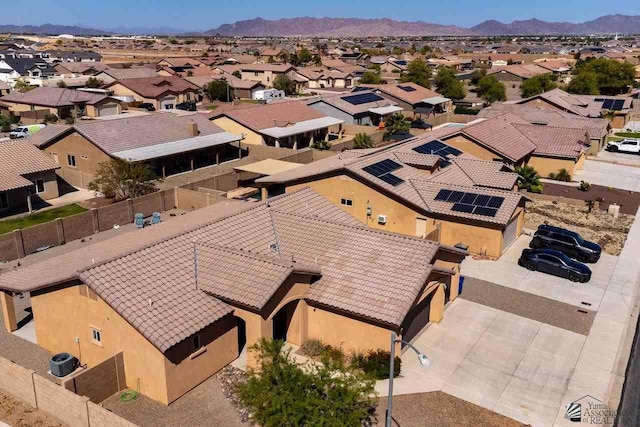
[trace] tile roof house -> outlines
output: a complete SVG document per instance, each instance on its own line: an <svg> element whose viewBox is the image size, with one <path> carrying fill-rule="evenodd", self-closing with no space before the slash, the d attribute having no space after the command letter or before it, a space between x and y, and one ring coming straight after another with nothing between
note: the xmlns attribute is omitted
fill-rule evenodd
<svg viewBox="0 0 640 427"><path fill-rule="evenodd" d="M487 75L491 75L500 81L523 81L535 76L547 74L551 74L550 70L539 65L535 64L516 64L514 65L508 65L504 67L494 67L487 71Z"/></svg>
<svg viewBox="0 0 640 427"><path fill-rule="evenodd" d="M268 104L263 104L245 108L220 110L214 110L211 116L212 122L229 132L242 133L246 144L263 145L297 149L307 147L315 141L328 138L329 132L329 127L342 124L343 120L330 117L314 109L299 101L274 101Z"/></svg>
<svg viewBox="0 0 640 427"><path fill-rule="evenodd" d="M273 83L276 78L281 75L285 75L295 80L297 72L294 66L288 63L280 64L266 64L254 63L252 64L241 64L239 68L242 80L253 81L261 83L266 87L270 88L273 87Z"/></svg>
<svg viewBox="0 0 640 427"><path fill-rule="evenodd" d="M53 87L39 87L23 93L15 91L0 98L1 102L6 105L8 111L14 115L26 118L32 118L33 111L41 111L41 114L34 117L35 121L42 121L45 113L54 114L62 119L69 117L102 117L120 114L122 110L121 101L105 95L65 88Z"/></svg>
<svg viewBox="0 0 640 427"><path fill-rule="evenodd" d="M163 177L238 158L242 155L240 144L241 135L226 132L198 113L178 116L170 113L157 113L149 115L81 123L77 123L72 126L52 125L33 135L28 140L53 157L61 165L60 176L75 186L84 187L93 179L100 164L114 158L146 162L158 176Z"/></svg>
<svg viewBox="0 0 640 427"><path fill-rule="evenodd" d="M361 91L356 93L323 95L319 99L310 101L307 105L329 116L344 120L347 124L368 125L378 126L384 120L386 116L402 111L402 107L398 107L396 103L385 98L370 91Z"/></svg>
<svg viewBox="0 0 640 427"><path fill-rule="evenodd" d="M40 201L58 197L59 193L55 171L59 166L48 156L39 150L27 140L13 140L0 143L0 217L22 212L31 209L32 204Z"/></svg>
<svg viewBox="0 0 640 427"><path fill-rule="evenodd" d="M105 84L111 83L117 80L122 80L140 78L148 78L157 77L158 75L157 70L147 67L133 67L129 68L109 68L102 71L94 76Z"/></svg>
<svg viewBox="0 0 640 427"><path fill-rule="evenodd" d="M431 90L411 82L404 83L375 85L365 84L359 85L352 91L367 90L373 91L396 103L408 112L416 114L426 114L448 112L452 107L452 101Z"/></svg>
<svg viewBox="0 0 640 427"><path fill-rule="evenodd" d="M0 289L5 293L31 291L38 344L52 352L69 351L91 368L119 351L125 352L127 385L160 402L170 403L236 358L244 345L250 346L261 338L279 338L300 346L306 339L315 339L350 350L364 351L387 348L390 331L396 331L408 342L431 321L441 321L445 301L456 298L460 264L467 252L432 241L370 229L308 188L259 203L224 202L148 228L116 237L31 265L0 274ZM100 342L90 335L94 329L100 331Z"/></svg>
<svg viewBox="0 0 640 427"><path fill-rule="evenodd" d="M133 78L115 81L105 86L105 88L113 91L114 95L121 96L132 96L137 102L153 104L156 110L174 109L176 104L189 101L195 102L199 93L199 88L193 84L177 76L157 76L159 77Z"/></svg>
<svg viewBox="0 0 640 427"><path fill-rule="evenodd" d="M447 245L464 244L471 251L497 258L521 232L523 217L524 197L515 191L517 175L502 163L477 159L447 145L432 135L426 134L382 148L363 150L352 150L287 171L257 179L256 185L263 187L263 197L309 186L341 208L372 228L386 230L412 236L429 236ZM466 192L477 196L502 198L495 209L487 212L461 206L453 207L460 199L447 202L437 197L440 191ZM446 212L442 206L448 206Z"/></svg>
<svg viewBox="0 0 640 427"><path fill-rule="evenodd" d="M254 81L243 80L231 74L217 74L211 71L206 75L197 75L184 77L186 80L202 89L209 84L211 81L224 79L232 90L232 95L234 99L253 99L253 95L256 91L265 89L266 88L262 83Z"/></svg>
<svg viewBox="0 0 640 427"><path fill-rule="evenodd" d="M36 58L13 58L7 57L0 60L0 80L13 86L18 79L24 79L31 84L35 84L39 85L42 81L51 77L56 74L55 70L47 62L42 59Z"/></svg>

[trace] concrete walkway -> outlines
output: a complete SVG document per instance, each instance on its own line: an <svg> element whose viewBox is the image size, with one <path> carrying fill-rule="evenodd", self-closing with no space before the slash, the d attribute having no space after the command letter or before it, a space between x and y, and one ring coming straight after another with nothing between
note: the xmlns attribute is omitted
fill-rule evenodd
<svg viewBox="0 0 640 427"><path fill-rule="evenodd" d="M574 179L575 181L585 180L591 183L606 186L634 191L640 191L640 168L602 162L591 160L586 160L583 169L576 172Z"/></svg>

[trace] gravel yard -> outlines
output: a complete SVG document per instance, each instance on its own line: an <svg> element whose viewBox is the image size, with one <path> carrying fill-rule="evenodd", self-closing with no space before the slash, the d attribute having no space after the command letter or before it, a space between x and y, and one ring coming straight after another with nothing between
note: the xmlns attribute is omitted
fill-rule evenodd
<svg viewBox="0 0 640 427"><path fill-rule="evenodd" d="M0 392L0 421L4 422L13 427L63 427L63 425L54 418L43 412L35 409L23 402L7 394Z"/></svg>
<svg viewBox="0 0 640 427"><path fill-rule="evenodd" d="M616 220L606 212L595 208L589 214L586 207L573 206L568 204L542 201L535 201L528 203L525 215L525 227L535 229L542 224L568 228L581 234L583 238L595 242L602 246L604 252L613 255L619 255L623 246L634 219L634 215L620 214Z"/></svg>

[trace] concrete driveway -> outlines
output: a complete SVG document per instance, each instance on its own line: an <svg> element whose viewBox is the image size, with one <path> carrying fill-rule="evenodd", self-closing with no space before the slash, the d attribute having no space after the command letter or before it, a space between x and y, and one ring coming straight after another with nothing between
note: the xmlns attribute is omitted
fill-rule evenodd
<svg viewBox="0 0 640 427"><path fill-rule="evenodd" d="M517 261L523 249L528 247L532 237L523 233L497 261L485 260L476 260L471 257L467 257L462 264L462 274L525 292L581 307L593 310L597 310L616 268L625 268L618 264L618 257L604 253L596 264L588 264L592 271L592 279L587 283L575 283L566 279L535 271L530 271L518 265Z"/></svg>
<svg viewBox="0 0 640 427"><path fill-rule="evenodd" d="M640 155L633 153L611 152L604 150L597 154L596 159L609 162L614 162L625 165L640 166Z"/></svg>
<svg viewBox="0 0 640 427"><path fill-rule="evenodd" d="M576 172L574 179L575 181L585 180L591 183L605 186L635 191L640 191L640 167L624 166L626 165L608 163L591 160L586 160L583 169ZM622 156L633 159L633 156L625 155L617 153L617 157Z"/></svg>
<svg viewBox="0 0 640 427"><path fill-rule="evenodd" d="M402 355L402 376L394 380L394 394L405 394L440 390L522 422L538 426L548 426L553 425L585 341L585 336L458 298L447 309L442 323L430 325L415 341L414 345L430 357L433 365L429 368L422 368L414 352L408 351ZM376 388L381 395L386 395L387 381L379 381Z"/></svg>

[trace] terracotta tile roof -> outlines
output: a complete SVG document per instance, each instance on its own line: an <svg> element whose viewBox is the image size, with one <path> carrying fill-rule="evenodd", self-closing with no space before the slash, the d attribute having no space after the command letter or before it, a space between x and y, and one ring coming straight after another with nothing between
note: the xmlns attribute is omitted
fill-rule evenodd
<svg viewBox="0 0 640 427"><path fill-rule="evenodd" d="M39 87L24 93L17 92L13 92L0 98L1 101L32 105L52 107L71 106L81 103L91 105L110 98L107 96L65 88L51 87Z"/></svg>
<svg viewBox="0 0 640 427"><path fill-rule="evenodd" d="M155 69L147 68L149 67L134 67L121 69L110 68L102 71L106 74L117 80L121 80L137 78L144 78L157 77L158 75Z"/></svg>
<svg viewBox="0 0 640 427"><path fill-rule="evenodd" d="M529 124L523 125L519 124L515 126L524 135L536 145L534 154L575 159L589 147L589 137L587 133L584 129L575 129L546 126L533 125Z"/></svg>
<svg viewBox="0 0 640 427"><path fill-rule="evenodd" d="M242 301L257 307L265 301L289 269L322 275L314 282L305 298L311 303L343 310L368 319L399 327L426 281L439 246L436 242L373 230L360 223L308 188L271 199L268 203L226 203L215 205L143 230L120 236L26 267L0 274L0 288L25 291L37 289L80 278L162 352L230 312L233 308L212 296L204 297L202 290L196 288L196 273L194 261L194 245L219 248L215 254L204 254L198 260L198 277L202 277L204 291L214 291L227 300ZM277 245L278 254L273 253L273 245Z"/></svg>
<svg viewBox="0 0 640 427"><path fill-rule="evenodd" d="M383 94L389 95L395 98L413 105L419 103L426 98L439 97L443 96L436 92L411 82L406 83L390 84L379 85L365 84L357 85L360 87L365 87L375 91L379 91ZM413 91L406 91L400 88L400 86L405 87L410 87L414 89Z"/></svg>
<svg viewBox="0 0 640 427"><path fill-rule="evenodd" d="M269 71L276 73L284 73L292 69L294 69L293 65L289 64L265 64L256 63L252 64L244 64L240 66L240 71L247 71L252 72L256 71L260 72Z"/></svg>
<svg viewBox="0 0 640 427"><path fill-rule="evenodd" d="M369 109L373 108L398 105L397 103L381 97L382 99L378 101L364 103L355 105L345 100L348 97L358 95L373 94L369 91L362 91L355 93L323 95L316 101L312 101L309 105L318 102L324 102L351 115L367 113Z"/></svg>
<svg viewBox="0 0 640 427"><path fill-rule="evenodd" d="M325 115L309 107L305 104L299 101L285 101L283 102L273 102L268 104L254 105L248 108L229 110L222 112L214 111L212 117L216 117L224 115L253 130L258 131L278 126L284 126L304 121L326 117Z"/></svg>
<svg viewBox="0 0 640 427"><path fill-rule="evenodd" d="M0 143L0 191L4 191L31 186L32 182L24 177L24 175L53 170L59 167L48 155L41 151L27 140L22 140L18 141L8 141Z"/></svg>
<svg viewBox="0 0 640 427"><path fill-rule="evenodd" d="M517 182L518 176L516 173L504 171L505 165L500 162L476 159L472 159L456 157L450 159L451 165L431 175L428 179L435 182L445 183L468 186L477 186L502 189L507 190L512 190Z"/></svg>
<svg viewBox="0 0 640 427"><path fill-rule="evenodd" d="M500 73L509 73L522 78L527 79L537 75L546 74L550 74L550 70L534 64L519 64L515 65L509 65L502 67L496 67L491 69L486 73L489 75Z"/></svg>
<svg viewBox="0 0 640 427"><path fill-rule="evenodd" d="M145 98L156 98L166 93L179 93L196 92L199 88L191 83L177 76L157 76L159 77L138 78L118 80L106 86L108 88L120 84L125 87Z"/></svg>
<svg viewBox="0 0 640 427"><path fill-rule="evenodd" d="M220 80L225 79L231 88L242 89L252 89L258 86L262 86L262 83L255 81L242 80L230 74L215 74L211 71L206 75L200 75L188 76L184 79L199 87L204 87L210 82L216 80Z"/></svg>
<svg viewBox="0 0 640 427"><path fill-rule="evenodd" d="M539 98L544 100L574 114L585 117L601 117L601 109L602 103L595 102L594 99L598 96L588 95L578 95L570 94L560 89L557 88L552 90L517 102L519 104L525 104Z"/></svg>
<svg viewBox="0 0 640 427"><path fill-rule="evenodd" d="M53 125L49 124L43 129L36 133L28 137L27 141L36 146L36 147L40 147L46 143L68 131L72 129L72 126L68 125Z"/></svg>
<svg viewBox="0 0 640 427"><path fill-rule="evenodd" d="M608 120L601 118L590 118L578 116L564 111L523 104L498 103L486 108L482 109L477 116L479 118L490 118L509 113L514 113L532 124L547 125L557 127L561 127L587 130L591 138L602 138L607 135L610 125Z"/></svg>
<svg viewBox="0 0 640 427"><path fill-rule="evenodd" d="M225 132L199 113L180 115L169 113L157 113L154 114L109 120L99 120L83 123L77 123L71 127L108 154L192 138L189 127L190 122L196 122L200 136L209 135ZM34 142L39 146L45 145L66 131L62 126L56 126L41 137L38 137L39 132L34 135Z"/></svg>

